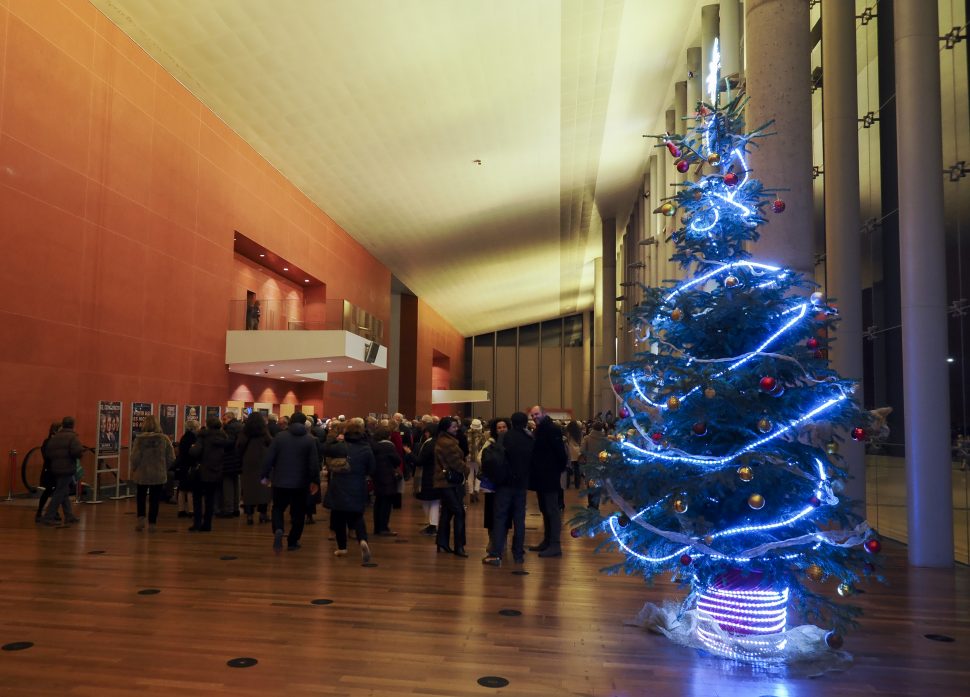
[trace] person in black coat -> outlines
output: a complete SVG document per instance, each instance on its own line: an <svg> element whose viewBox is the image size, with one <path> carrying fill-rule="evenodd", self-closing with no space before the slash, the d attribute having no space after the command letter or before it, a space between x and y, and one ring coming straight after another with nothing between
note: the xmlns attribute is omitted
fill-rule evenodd
<svg viewBox="0 0 970 697"><path fill-rule="evenodd" d="M374 511L374 534L379 535L391 536L396 535L389 529L389 523L394 501L397 496L398 482L402 478L401 465L401 458L394 444L390 439L390 430L383 426L379 426L374 435L375 442L373 446L375 461L375 468L373 480L375 498Z"/></svg>
<svg viewBox="0 0 970 697"><path fill-rule="evenodd" d="M529 482L535 444L533 437L527 430L528 416L523 412L514 412L510 419L511 427L502 438L501 443L507 459L509 474L507 481L496 486L494 509L494 523L491 530L490 545L491 553L483 559L483 563L499 565L503 557L509 523L513 528L512 554L516 563L523 563L524 557L526 496Z"/></svg>
<svg viewBox="0 0 970 697"><path fill-rule="evenodd" d="M222 428L222 424L218 417L213 416L207 419L205 429L201 430L195 443L189 451L191 457L197 464L197 475L193 478L192 489L193 493L194 523L189 529L190 532L210 532L212 523L216 490L222 486L222 468L225 448L233 447Z"/></svg>
<svg viewBox="0 0 970 697"><path fill-rule="evenodd" d="M415 489L415 497L422 502L428 525L422 530L422 534L430 536L436 536L440 515L440 494L434 485L434 476L435 472L434 457L435 438L432 434L432 427L429 423L424 429L417 448L414 462L416 471L415 481L417 485ZM421 470L419 478L416 470Z"/></svg>
<svg viewBox="0 0 970 697"><path fill-rule="evenodd" d="M224 454L222 476L223 474L220 502L220 510L217 516L222 518L239 517L240 485L240 476L242 469L241 460L236 451L236 446L240 435L243 429L243 422L238 419L234 410L227 410L223 416L223 429L228 439L230 447L225 448Z"/></svg>
<svg viewBox="0 0 970 697"><path fill-rule="evenodd" d="M300 541L305 525L305 514L307 499L314 487L319 488L319 459L316 439L310 435L306 426L306 416L300 412L294 412L287 429L274 438L265 455L261 480L266 485L272 484L273 503L272 514L272 523L274 534L273 548L276 553L281 552L284 533L284 512L290 507L290 531L288 535L288 551L294 551L300 548Z"/></svg>
<svg viewBox="0 0 970 697"><path fill-rule="evenodd" d="M537 423L534 435L535 441L529 482L529 488L537 493L544 526L544 536L542 542L534 547L530 547L530 551L538 551L540 557L561 557L561 511L559 505L562 473L566 470L568 459L562 432L541 406L536 405L530 411L530 417Z"/></svg>
<svg viewBox="0 0 970 697"><path fill-rule="evenodd" d="M177 489L177 514L178 518L192 517L193 510L192 483L189 476L189 472L194 461L190 453L192 447L196 442L200 423L195 420L189 420L184 423L185 432L178 442L177 454L172 473Z"/></svg>
<svg viewBox="0 0 970 697"><path fill-rule="evenodd" d="M61 424L61 429L49 437L43 449L43 454L50 464L50 471L55 481L54 493L46 512L42 518L44 524L53 526L57 524L55 517L59 507L63 509L63 523L72 523L81 521L73 513L70 498L70 486L74 479L76 462L83 452L83 447L74 429L75 421L73 417L63 417Z"/></svg>
<svg viewBox="0 0 970 697"><path fill-rule="evenodd" d="M50 426L48 435L41 445L42 464L42 468L40 476L40 485L43 489L41 497L39 501L35 516L35 522L38 523L42 522L45 505L52 495L56 486L56 479L51 471L51 464L49 456L45 453L45 449L50 439L61 429L61 422L53 422ZM55 521L61 517L55 512Z"/></svg>
<svg viewBox="0 0 970 697"><path fill-rule="evenodd" d="M339 456L326 456L330 479L327 497L331 512L331 526L335 533L337 544L336 557L347 554L347 528L354 528L364 563L370 562L371 556L363 515L368 499L366 477L373 476L375 468L375 457L367 435L363 419L353 418L347 424L344 431L345 462L340 462ZM337 450L336 446L327 453Z"/></svg>

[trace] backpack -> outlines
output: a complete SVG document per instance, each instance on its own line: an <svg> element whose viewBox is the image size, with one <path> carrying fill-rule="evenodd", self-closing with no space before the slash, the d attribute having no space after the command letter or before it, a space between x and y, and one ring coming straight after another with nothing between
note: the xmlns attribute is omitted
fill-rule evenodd
<svg viewBox="0 0 970 697"><path fill-rule="evenodd" d="M495 487L512 484L514 479L505 449L500 443L496 442L488 446L482 453L481 471L484 478L487 478Z"/></svg>

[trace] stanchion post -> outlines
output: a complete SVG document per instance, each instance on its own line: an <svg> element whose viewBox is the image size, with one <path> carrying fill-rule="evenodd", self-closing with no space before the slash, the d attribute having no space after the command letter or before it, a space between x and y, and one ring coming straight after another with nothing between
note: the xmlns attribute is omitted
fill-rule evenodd
<svg viewBox="0 0 970 697"><path fill-rule="evenodd" d="M13 489L16 464L17 450L12 448L9 452L8 465L9 463L8 484L8 493L6 501L12 501L13 499L12 493Z"/></svg>

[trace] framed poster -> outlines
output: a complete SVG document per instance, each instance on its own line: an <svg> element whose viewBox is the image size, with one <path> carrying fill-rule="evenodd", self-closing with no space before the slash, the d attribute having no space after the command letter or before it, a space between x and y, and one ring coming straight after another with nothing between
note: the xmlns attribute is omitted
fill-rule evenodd
<svg viewBox="0 0 970 697"><path fill-rule="evenodd" d="M98 404L98 437L97 452L98 456L111 455L117 455L120 450L120 436L122 403L118 401L106 402L101 400Z"/></svg>
<svg viewBox="0 0 970 697"><path fill-rule="evenodd" d="M170 440L175 441L177 433L177 404L159 404L159 419L162 432L170 438Z"/></svg>
<svg viewBox="0 0 970 697"><path fill-rule="evenodd" d="M154 405L150 403L133 402L131 406L131 420L130 424L131 430L131 439L128 444L133 443L136 436L141 433L145 418L154 413Z"/></svg>
<svg viewBox="0 0 970 697"><path fill-rule="evenodd" d="M202 411L201 405L185 405L183 408L183 428L185 427L185 423L191 420L194 421L199 422L200 426L204 425L203 420L201 417Z"/></svg>
<svg viewBox="0 0 970 697"><path fill-rule="evenodd" d="M222 409L220 406L205 406L205 419L207 422L210 418L214 417L217 419L221 419Z"/></svg>

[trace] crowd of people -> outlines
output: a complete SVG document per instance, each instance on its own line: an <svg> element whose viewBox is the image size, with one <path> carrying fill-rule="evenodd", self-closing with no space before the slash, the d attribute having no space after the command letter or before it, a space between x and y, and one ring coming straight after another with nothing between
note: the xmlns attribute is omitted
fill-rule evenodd
<svg viewBox="0 0 970 697"><path fill-rule="evenodd" d="M605 445L609 422L556 422L539 404L527 411L489 420L429 415L410 421L400 414L384 419L340 416L325 420L297 412L288 417L254 412L241 421L233 409L202 424L190 419L175 446L163 432L157 418L149 415L129 448L130 480L136 485L137 531L156 531L161 499L172 496L180 517L192 518L190 533L211 532L214 519L245 516L246 525L271 524L273 551L299 551L305 526L317 523L318 507L327 508L337 556L346 555L351 533L365 563L372 557L365 514L371 507L373 535L395 537L390 520L409 488L421 503L427 521L421 533L435 538L437 552L467 558L466 517L469 504L482 503L482 523L489 532L484 564L499 566L506 557L508 538L512 532L511 558L521 564L526 555L525 522L528 490L534 491L543 522L543 538L528 548L542 558L562 556L561 532L565 489L584 487L583 464L594 460ZM38 505L37 522L49 525L77 522L70 503L70 489L82 448L70 416L53 425L42 447L44 493ZM587 505L599 506L596 494L590 493Z"/></svg>

